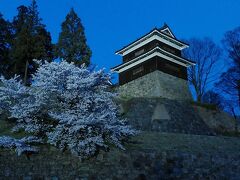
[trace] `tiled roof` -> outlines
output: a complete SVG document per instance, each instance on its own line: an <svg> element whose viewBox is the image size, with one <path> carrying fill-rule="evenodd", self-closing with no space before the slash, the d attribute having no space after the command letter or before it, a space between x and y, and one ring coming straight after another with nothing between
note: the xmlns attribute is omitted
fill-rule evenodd
<svg viewBox="0 0 240 180"><path fill-rule="evenodd" d="M170 29L166 23L164 23L164 25L160 28L156 28L156 27L154 28L149 32L139 38L125 46L119 50L114 53L117 53L121 51L129 46L133 44L139 40L153 32L155 30L159 32L159 33L163 33L163 34L168 36L169 38L177 41L183 44L188 45L188 44L181 41L175 38L174 38L171 36L165 33L164 33L160 31L166 28L169 28Z"/></svg>

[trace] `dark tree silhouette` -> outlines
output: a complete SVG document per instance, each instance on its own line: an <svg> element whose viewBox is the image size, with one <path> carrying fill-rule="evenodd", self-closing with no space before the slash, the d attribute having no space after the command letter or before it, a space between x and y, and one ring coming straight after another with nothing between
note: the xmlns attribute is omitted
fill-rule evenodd
<svg viewBox="0 0 240 180"><path fill-rule="evenodd" d="M215 85L224 93L229 97L232 101L238 102L236 104L239 109L240 105L240 27L236 28L236 29L226 32L222 41L224 46L227 51L229 59L229 69L221 75L219 82Z"/></svg>
<svg viewBox="0 0 240 180"><path fill-rule="evenodd" d="M193 85L194 89L196 93L197 99L198 102L202 102L202 97L205 92L207 88L208 84L216 80L216 66L220 59L221 54L221 50L219 46L217 46L210 38L198 39L193 38L187 41L190 45L191 46L187 49L183 51L183 56L196 62L196 66L191 66L188 71L188 78L191 85Z"/></svg>
<svg viewBox="0 0 240 180"><path fill-rule="evenodd" d="M210 90L205 93L204 94L202 98L202 102L205 103L216 105L218 109L223 110L223 107L224 109L222 102L223 104L222 100L223 102L223 97L219 94L218 93L213 91L214 90Z"/></svg>
<svg viewBox="0 0 240 180"><path fill-rule="evenodd" d="M11 24L3 18L3 16L0 12L0 76L3 75L8 78L10 75L9 76L10 60L10 51L12 44L12 35Z"/></svg>
<svg viewBox="0 0 240 180"><path fill-rule="evenodd" d="M20 75L23 80L25 84L29 83L30 74L36 71L37 66L32 59L47 60L51 60L53 57L53 46L51 42L51 37L49 32L45 29L45 25L41 23L42 19L39 17L39 13L37 9L37 5L35 0L33 0L29 7L23 6L18 7L18 14L14 17L13 24L14 34L13 46L11 54L13 60L12 73Z"/></svg>
<svg viewBox="0 0 240 180"><path fill-rule="evenodd" d="M222 91L224 93L228 95L228 97L232 99L233 100L238 101L238 106L240 106L240 69L238 69L235 67L231 67L225 72L221 75L219 82L216 83L216 87Z"/></svg>
<svg viewBox="0 0 240 180"><path fill-rule="evenodd" d="M73 62L77 65L80 65L84 63L88 66L90 63L91 51L86 42L86 36L85 38L84 28L79 17L78 16L72 8L68 14L67 15L65 21L61 24L62 28L57 45L56 46L56 56L57 56L64 59L69 62Z"/></svg>
<svg viewBox="0 0 240 180"><path fill-rule="evenodd" d="M228 53L228 57L229 55L231 66L232 64L235 68L240 69L240 27L238 27L233 30L226 32L222 41L223 44Z"/></svg>

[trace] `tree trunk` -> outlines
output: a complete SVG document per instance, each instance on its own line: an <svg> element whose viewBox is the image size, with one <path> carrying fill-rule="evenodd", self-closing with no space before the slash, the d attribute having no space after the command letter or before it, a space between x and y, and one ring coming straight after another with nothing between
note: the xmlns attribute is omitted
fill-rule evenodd
<svg viewBox="0 0 240 180"><path fill-rule="evenodd" d="M24 80L24 85L26 86L27 85L27 81L28 69L29 63L27 59L25 67Z"/></svg>
<svg viewBox="0 0 240 180"><path fill-rule="evenodd" d="M235 129L236 135L238 132L238 123L237 116L236 116L234 108L231 108L232 113L235 120Z"/></svg>
<svg viewBox="0 0 240 180"><path fill-rule="evenodd" d="M238 90L238 97L239 109L240 107L240 80L238 80L238 88L237 86Z"/></svg>
<svg viewBox="0 0 240 180"><path fill-rule="evenodd" d="M201 95L197 95L197 102L201 103L202 102L202 98Z"/></svg>
<svg viewBox="0 0 240 180"><path fill-rule="evenodd" d="M238 101L239 105L239 109L240 107L240 88L238 91L238 100L239 102Z"/></svg>

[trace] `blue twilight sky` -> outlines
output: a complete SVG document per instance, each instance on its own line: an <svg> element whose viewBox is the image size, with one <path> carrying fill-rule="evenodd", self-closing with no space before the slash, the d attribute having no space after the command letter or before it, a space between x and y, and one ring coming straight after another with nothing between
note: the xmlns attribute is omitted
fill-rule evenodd
<svg viewBox="0 0 240 180"><path fill-rule="evenodd" d="M85 32L87 37L88 43L93 52L92 63L97 65L99 69L105 66L107 70L121 62L121 58L114 54L115 51L139 37L143 35L155 27L161 27L165 21L179 39L187 39L193 37L210 37L219 44L224 33L240 25L240 0L163 0L77 0L37 0L39 9L43 22L51 33L54 42L57 41L61 26L61 23L72 6L80 17L85 28ZM16 13L16 8L20 5L29 5L31 0L0 0L0 11L6 19L11 20Z"/></svg>

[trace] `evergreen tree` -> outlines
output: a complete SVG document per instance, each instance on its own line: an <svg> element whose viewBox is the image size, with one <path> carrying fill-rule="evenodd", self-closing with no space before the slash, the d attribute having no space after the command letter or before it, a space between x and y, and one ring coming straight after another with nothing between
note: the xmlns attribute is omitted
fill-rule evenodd
<svg viewBox="0 0 240 180"><path fill-rule="evenodd" d="M11 28L11 24L3 18L3 16L0 12L0 75L4 75L5 77L9 77L9 73L8 72L10 63L9 54L11 46L12 33Z"/></svg>
<svg viewBox="0 0 240 180"><path fill-rule="evenodd" d="M36 2L36 0L32 0L32 2L30 6L28 7L29 11L29 24L33 33L37 33L36 29L37 30L40 27L44 27L46 26L41 23L42 19L39 17L39 13L37 7L38 9Z"/></svg>
<svg viewBox="0 0 240 180"><path fill-rule="evenodd" d="M32 56L31 58L32 51L33 37L32 37L28 22L29 22L29 11L27 7L25 6L21 6L17 8L18 10L18 15L14 17L13 24L14 33L13 48L11 54L13 61L12 72L13 74L17 74L21 76L21 78L24 78L25 71L28 67L29 60L33 58Z"/></svg>
<svg viewBox="0 0 240 180"><path fill-rule="evenodd" d="M14 32L15 34L13 43L12 58L14 62L12 68L13 74L18 74L23 79L25 84L26 84L29 79L30 75L37 69L36 65L33 61L33 59L51 60L53 57L53 46L51 42L51 37L49 32L45 29L45 25L41 24L42 19L39 17L39 13L37 9L37 5L35 0L33 0L29 7L23 6L18 7L18 15L14 17L13 24Z"/></svg>
<svg viewBox="0 0 240 180"><path fill-rule="evenodd" d="M26 26L26 25L28 22L28 12L29 12L27 7L22 5L17 8L18 14L13 18L13 22L12 22L14 29L15 33L14 31L15 35L19 33L24 26Z"/></svg>
<svg viewBox="0 0 240 180"><path fill-rule="evenodd" d="M85 38L84 28L79 17L78 16L72 8L68 14L67 15L65 20L62 24L61 27L62 27L58 42L56 46L56 56L57 56L66 60L69 62L73 62L77 65L80 65L84 63L88 66L90 63L91 51L86 42L86 36Z"/></svg>

